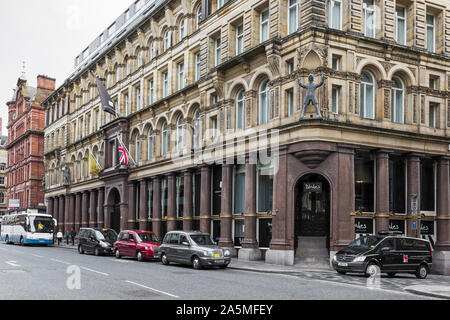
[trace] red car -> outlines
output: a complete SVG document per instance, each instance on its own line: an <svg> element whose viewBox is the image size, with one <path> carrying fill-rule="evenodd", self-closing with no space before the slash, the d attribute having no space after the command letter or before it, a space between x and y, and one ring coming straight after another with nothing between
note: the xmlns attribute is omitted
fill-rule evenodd
<svg viewBox="0 0 450 320"><path fill-rule="evenodd" d="M120 259L123 256L136 257L140 262L149 259L158 259L158 247L160 246L160 242L154 233L149 231L133 230L125 230L120 232L117 242L114 243L114 250L116 258Z"/></svg>

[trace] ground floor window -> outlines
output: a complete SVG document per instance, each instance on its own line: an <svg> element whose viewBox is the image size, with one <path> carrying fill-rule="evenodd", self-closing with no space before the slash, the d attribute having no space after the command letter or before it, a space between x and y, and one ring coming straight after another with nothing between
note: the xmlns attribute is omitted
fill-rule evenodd
<svg viewBox="0 0 450 320"><path fill-rule="evenodd" d="M218 243L220 239L221 225L221 221L219 220L213 220L212 223L212 236L215 242L216 241Z"/></svg>
<svg viewBox="0 0 450 320"><path fill-rule="evenodd" d="M193 227L192 228L194 231L199 230L200 230L200 221L198 220L193 220L192 225Z"/></svg>
<svg viewBox="0 0 450 320"><path fill-rule="evenodd" d="M371 154L367 152L357 152L355 155L355 210L363 212L374 212L374 162L373 158Z"/></svg>
<svg viewBox="0 0 450 320"><path fill-rule="evenodd" d="M420 209L423 211L435 211L435 177L434 164L432 160L421 160L420 181Z"/></svg>
<svg viewBox="0 0 450 320"><path fill-rule="evenodd" d="M165 178L161 180L161 210L162 216L163 218L167 217L168 196L168 183L167 178Z"/></svg>
<svg viewBox="0 0 450 320"><path fill-rule="evenodd" d="M405 159L398 157L391 157L389 161L389 211L396 213L406 213L406 168Z"/></svg>
<svg viewBox="0 0 450 320"><path fill-rule="evenodd" d="M242 240L243 242L244 236L245 224L244 219L235 219L234 222L234 245L237 246L241 246Z"/></svg>
<svg viewBox="0 0 450 320"><path fill-rule="evenodd" d="M150 182L148 185L148 203L147 201L148 209L148 219L152 219L153 217L153 183Z"/></svg>
<svg viewBox="0 0 450 320"><path fill-rule="evenodd" d="M176 213L178 218L182 218L183 217L184 207L184 177L182 176L177 176L176 181Z"/></svg>
<svg viewBox="0 0 450 320"><path fill-rule="evenodd" d="M263 212L268 212L272 211L273 205L273 162L268 163L270 164L265 165L259 164L258 167L258 176L257 191L258 203L257 201L258 206L257 211L262 213Z"/></svg>
<svg viewBox="0 0 450 320"><path fill-rule="evenodd" d="M266 248L268 248L272 239L272 218L260 218L259 221L258 226L259 230L259 237L258 241L259 243L259 247Z"/></svg>
<svg viewBox="0 0 450 320"><path fill-rule="evenodd" d="M235 214L239 214L244 213L245 209L245 176L246 170L245 165L240 165L235 168L234 181L234 212Z"/></svg>

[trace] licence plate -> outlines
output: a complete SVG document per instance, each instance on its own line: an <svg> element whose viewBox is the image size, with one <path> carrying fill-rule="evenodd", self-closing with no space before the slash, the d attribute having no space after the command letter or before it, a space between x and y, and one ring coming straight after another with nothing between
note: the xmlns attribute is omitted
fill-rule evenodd
<svg viewBox="0 0 450 320"><path fill-rule="evenodd" d="M215 258L220 258L220 254L215 254Z"/></svg>
<svg viewBox="0 0 450 320"><path fill-rule="evenodd" d="M216 260L216 263L224 263L224 260Z"/></svg>
<svg viewBox="0 0 450 320"><path fill-rule="evenodd" d="M340 262L339 261L338 266L345 267L349 266L348 265L348 263Z"/></svg>

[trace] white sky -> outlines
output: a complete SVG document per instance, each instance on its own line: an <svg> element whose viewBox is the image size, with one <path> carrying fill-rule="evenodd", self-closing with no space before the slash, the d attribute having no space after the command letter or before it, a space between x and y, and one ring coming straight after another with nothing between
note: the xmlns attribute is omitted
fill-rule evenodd
<svg viewBox="0 0 450 320"><path fill-rule="evenodd" d="M6 103L13 97L13 90L22 71L22 61L26 61L26 77L30 86L36 87L36 78L38 74L43 74L56 79L56 88L58 88L73 71L75 57L80 53L123 12L136 0L0 0L0 115L2 119L2 135L7 135L6 127L8 119L8 115Z"/></svg>

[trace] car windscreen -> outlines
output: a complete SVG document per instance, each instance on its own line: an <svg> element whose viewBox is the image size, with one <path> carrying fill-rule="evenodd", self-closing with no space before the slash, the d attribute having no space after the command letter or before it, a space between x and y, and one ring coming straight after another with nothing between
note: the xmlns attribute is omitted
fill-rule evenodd
<svg viewBox="0 0 450 320"><path fill-rule="evenodd" d="M191 239L198 245L200 246L203 245L215 245L214 241L212 240L211 236L207 235L190 235Z"/></svg>
<svg viewBox="0 0 450 320"><path fill-rule="evenodd" d="M52 218L46 217L42 217L30 216L29 218L29 222L30 232L35 233L53 233L54 231L54 222Z"/></svg>
<svg viewBox="0 0 450 320"><path fill-rule="evenodd" d="M105 240L110 243L113 243L117 241L117 234L114 230L108 229L103 229L99 231L96 231L96 234L98 239L103 241ZM101 234L101 238L100 236Z"/></svg>
<svg viewBox="0 0 450 320"><path fill-rule="evenodd" d="M137 233L137 238L138 242L158 242L158 238L153 234L151 233L147 233L143 232L145 233Z"/></svg>
<svg viewBox="0 0 450 320"><path fill-rule="evenodd" d="M376 246L382 239L383 241L383 237L375 236L363 236L355 240L349 244L349 247L358 248L372 248Z"/></svg>

